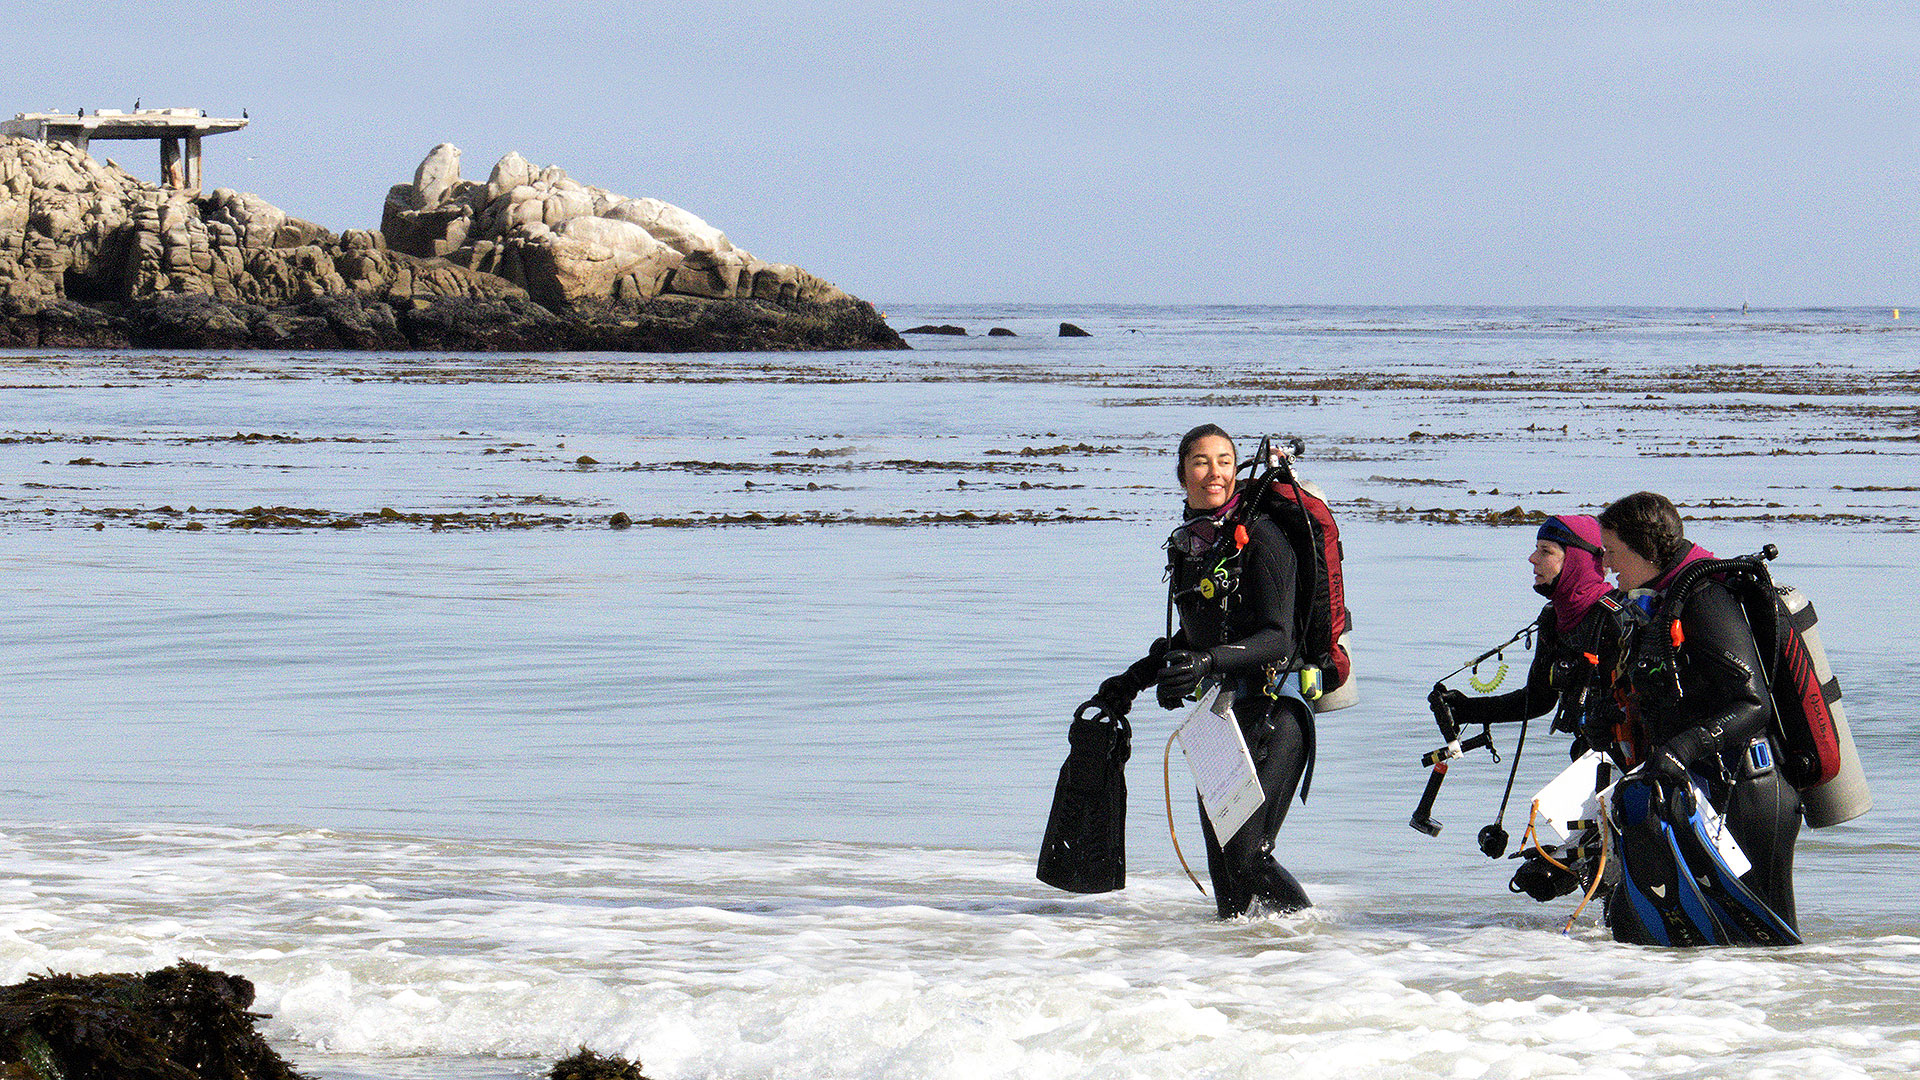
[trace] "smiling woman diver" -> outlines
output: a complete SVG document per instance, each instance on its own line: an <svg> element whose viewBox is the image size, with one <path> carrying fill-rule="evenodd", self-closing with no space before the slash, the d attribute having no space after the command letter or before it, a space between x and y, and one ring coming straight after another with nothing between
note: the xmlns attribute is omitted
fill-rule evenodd
<svg viewBox="0 0 1920 1080"><path fill-rule="evenodd" d="M1279 525L1262 514L1246 522L1243 547L1231 522L1239 499L1236 450L1227 432L1210 423L1191 429L1179 443L1176 476L1184 492L1183 521L1167 541L1171 601L1179 616L1179 629L1121 674L1105 680L1084 709L1124 718L1137 694L1153 685L1163 708L1176 709L1209 680L1231 693L1234 712L1266 797L1249 821L1222 845L1204 811L1200 814L1218 915L1225 919L1255 909L1286 913L1308 907L1312 901L1274 856L1275 841L1296 790L1310 783L1315 737L1313 716L1289 667L1297 666L1296 609L1300 594L1298 558Z"/></svg>

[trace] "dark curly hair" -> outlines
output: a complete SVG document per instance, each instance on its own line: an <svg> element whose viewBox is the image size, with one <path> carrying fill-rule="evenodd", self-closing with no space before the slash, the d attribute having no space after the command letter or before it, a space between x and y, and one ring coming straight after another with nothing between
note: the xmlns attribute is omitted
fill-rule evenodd
<svg viewBox="0 0 1920 1080"><path fill-rule="evenodd" d="M1617 500L1602 511L1598 519L1602 528L1611 531L1628 547L1643 558L1664 569L1672 568L1692 546L1685 538L1682 520L1674 504L1664 496L1653 492L1640 491Z"/></svg>

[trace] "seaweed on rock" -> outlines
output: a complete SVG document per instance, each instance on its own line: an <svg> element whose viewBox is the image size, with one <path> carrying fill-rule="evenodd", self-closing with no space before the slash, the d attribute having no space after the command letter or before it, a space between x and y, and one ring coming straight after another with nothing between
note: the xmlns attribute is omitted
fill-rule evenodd
<svg viewBox="0 0 1920 1080"><path fill-rule="evenodd" d="M143 974L45 974L0 989L0 1079L57 1080L85 1077L111 1077L117 1080L298 1080L299 1075L255 1031L254 989L250 981L183 960L170 967Z"/></svg>
<svg viewBox="0 0 1920 1080"><path fill-rule="evenodd" d="M558 1061L552 1066L548 1074L549 1080L648 1080L641 1072L640 1064L617 1056L601 1056L582 1045L576 1054Z"/></svg>

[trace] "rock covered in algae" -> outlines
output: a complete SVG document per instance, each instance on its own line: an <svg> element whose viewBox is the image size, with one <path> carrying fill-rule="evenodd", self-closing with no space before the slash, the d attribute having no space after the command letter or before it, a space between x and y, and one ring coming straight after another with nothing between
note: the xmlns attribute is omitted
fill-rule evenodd
<svg viewBox="0 0 1920 1080"><path fill-rule="evenodd" d="M639 1063L616 1056L602 1057L584 1046L575 1054L556 1062L548 1073L549 1080L648 1080L641 1072Z"/></svg>
<svg viewBox="0 0 1920 1080"><path fill-rule="evenodd" d="M83 1077L110 1077L116 1080L298 1080L299 1075L256 1032L253 1022L263 1016L247 1011L255 997L251 981L184 961L146 974L45 975L0 988L0 1077L9 1080L64 1080Z"/></svg>

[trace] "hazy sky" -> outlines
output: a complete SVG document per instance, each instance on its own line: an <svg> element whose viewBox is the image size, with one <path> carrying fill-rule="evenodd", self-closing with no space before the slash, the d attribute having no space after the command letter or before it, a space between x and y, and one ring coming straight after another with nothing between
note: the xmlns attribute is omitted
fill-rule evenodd
<svg viewBox="0 0 1920 1080"><path fill-rule="evenodd" d="M6 37L0 111L178 105L252 116L253 127L207 141L207 184L245 189L330 228L377 227L383 197L439 141L462 147L466 177L480 180L509 149L621 194L658 196L701 215L757 256L800 264L871 300L890 302L1556 303L1920 305L1920 4L1383 4L1003 2L962 7L855 0L751 3L323 2L290 5L43 0ZM96 151L157 180L155 145L95 143Z"/></svg>

